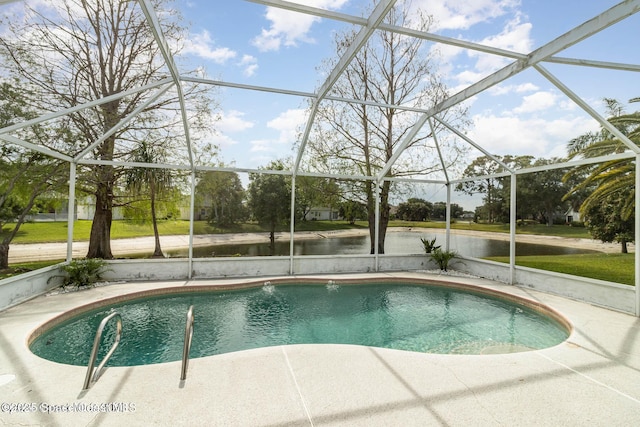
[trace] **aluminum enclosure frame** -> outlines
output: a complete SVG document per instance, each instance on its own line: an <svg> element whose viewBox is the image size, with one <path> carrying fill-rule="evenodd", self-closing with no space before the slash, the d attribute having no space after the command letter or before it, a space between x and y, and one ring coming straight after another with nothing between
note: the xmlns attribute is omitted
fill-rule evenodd
<svg viewBox="0 0 640 427"><path fill-rule="evenodd" d="M296 176L315 176L372 181L379 186L382 182L398 180L387 176L400 156L426 124L433 129L435 121L461 139L502 165L506 172L486 176L488 178L511 176L511 189L510 265L512 282L515 276L515 190L518 175L619 159L634 159L636 167L636 189L640 187L640 148L619 131L559 79L548 71L543 64L550 63L634 72L640 72L640 64L630 64L561 57L556 55L571 46L637 13L640 9L640 0L625 0L526 55L521 53L386 24L382 21L397 0L380 0L367 18L335 12L282 0L245 0L250 2L361 26L355 41L338 61L321 87L316 92L305 92L190 77L181 75L150 0L136 0L143 12L161 52L170 77L149 85L117 94L11 126L0 129L0 140L48 155L70 163L69 201L70 205L67 262L71 261L73 238L73 208L77 165L111 165L179 169L191 171L189 258L190 266L193 258L194 196L197 172L207 171L256 172L291 176L293 189L291 203L290 271L293 271L293 257L295 190ZM439 117L441 113L498 84L528 69L532 69L549 81L584 111L626 145L627 151L620 154L560 163L548 166L512 170L483 148L481 142L474 141ZM292 171L273 171L242 168L201 166L194 163L189 125L182 84L196 83L307 98L312 105ZM469 86L429 109L412 108L400 105L387 105L369 101L339 98L329 94L332 87L373 33L379 29L470 50L512 59L510 64ZM188 164L152 164L96 160L85 158L100 141L96 140L75 158L25 141L8 134L14 131L139 92L155 90L148 104L171 88L177 91L185 137L185 147L188 157ZM301 171L300 166L314 121L318 105L324 100L363 104L417 112L421 115L383 168L374 176L348 176L337 174L318 174ZM446 169L435 133L433 132L445 180L406 180L416 182L429 182L445 185L447 189L447 248L449 243L450 223L451 185L485 177L480 177L452 180ZM640 253L636 249L635 262L636 316L640 316ZM635 241L640 242L640 193L636 191L636 214ZM379 198L376 204L376 269L378 265ZM143 106L101 137L106 138L142 110ZM19 0L0 0L0 5L8 4Z"/></svg>

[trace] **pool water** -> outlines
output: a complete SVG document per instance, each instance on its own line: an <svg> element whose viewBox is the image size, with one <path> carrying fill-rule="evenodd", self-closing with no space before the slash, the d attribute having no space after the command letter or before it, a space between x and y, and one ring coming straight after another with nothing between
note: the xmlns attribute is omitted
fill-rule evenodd
<svg viewBox="0 0 640 427"><path fill-rule="evenodd" d="M331 285L267 285L251 289L182 293L137 299L81 314L45 332L33 341L30 349L40 357L65 364L87 365L96 330L101 320L115 309L121 315L123 327L122 340L107 366L128 366L159 363L181 360L187 309L194 304L194 332L190 356L194 358L275 345L327 343L364 345L420 352L454 354L473 354L520 351L550 347L560 343L568 337L568 331L557 321L530 308L488 295L441 286L393 284ZM100 360L115 338L115 321L105 327Z"/></svg>

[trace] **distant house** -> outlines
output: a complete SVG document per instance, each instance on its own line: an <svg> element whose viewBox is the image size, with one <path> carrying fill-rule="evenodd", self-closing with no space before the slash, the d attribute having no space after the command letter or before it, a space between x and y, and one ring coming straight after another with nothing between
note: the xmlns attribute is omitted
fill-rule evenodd
<svg viewBox="0 0 640 427"><path fill-rule="evenodd" d="M325 220L323 221L332 220L336 220L343 219L339 215L339 211L336 209L328 207L312 207L305 215L304 220Z"/></svg>
<svg viewBox="0 0 640 427"><path fill-rule="evenodd" d="M76 219L81 220L93 220L95 213L95 197L90 195L76 201ZM180 217L176 219L185 220L190 220L189 198L186 198L178 207L180 212ZM127 219L124 208L119 206L113 208L112 215L112 220L120 220ZM206 209L202 208L196 207L195 213L195 220L206 219Z"/></svg>
<svg viewBox="0 0 640 427"><path fill-rule="evenodd" d="M90 195L83 198L77 199L76 204L76 220L93 220L95 213L95 196ZM124 211L122 207L114 207L112 213L112 220L120 220L124 219Z"/></svg>
<svg viewBox="0 0 640 427"><path fill-rule="evenodd" d="M470 221L474 221L476 216L474 212L466 211L460 216L460 219Z"/></svg>
<svg viewBox="0 0 640 427"><path fill-rule="evenodd" d="M569 208L569 209L565 214L565 221L567 224L571 224L573 222L580 222L581 218L580 213L575 211L571 208Z"/></svg>

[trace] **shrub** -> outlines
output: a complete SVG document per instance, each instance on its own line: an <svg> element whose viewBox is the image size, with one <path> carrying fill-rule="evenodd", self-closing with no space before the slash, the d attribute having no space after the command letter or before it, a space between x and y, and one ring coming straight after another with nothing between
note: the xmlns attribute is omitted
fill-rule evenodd
<svg viewBox="0 0 640 427"><path fill-rule="evenodd" d="M451 259L455 258L458 254L454 251L449 251L451 250L444 251L439 248L434 249L431 255L432 259L436 262L442 271L447 271L448 265Z"/></svg>
<svg viewBox="0 0 640 427"><path fill-rule="evenodd" d="M54 277L63 277L62 289L68 286L88 287L93 285L100 280L107 264L105 260L93 258L74 260L60 268L67 274L60 276L54 276L48 280L50 280Z"/></svg>
<svg viewBox="0 0 640 427"><path fill-rule="evenodd" d="M436 241L436 237L431 240L426 239L421 237L421 241L423 245L426 254L430 254L431 253L435 250L440 248L440 245L437 246L435 245Z"/></svg>

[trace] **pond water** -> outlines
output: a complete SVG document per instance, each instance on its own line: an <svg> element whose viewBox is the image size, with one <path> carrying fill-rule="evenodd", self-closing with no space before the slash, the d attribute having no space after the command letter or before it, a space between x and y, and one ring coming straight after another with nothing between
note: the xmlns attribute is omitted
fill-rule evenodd
<svg viewBox="0 0 640 427"><path fill-rule="evenodd" d="M294 241L294 255L337 255L368 254L370 250L369 236L351 236L300 240ZM450 241L450 248L461 255L480 258L495 256L509 256L509 241L451 234ZM389 232L386 237L385 248L385 254L424 254L421 238L437 239L437 244L444 248L445 242L444 234L435 234L411 232ZM270 256L269 249L268 234L265 233L265 242L246 244L233 244L217 245L193 248L194 257L199 258L217 256ZM516 243L516 255L560 255L567 254L588 253L593 251L557 246L522 243ZM284 256L289 255L290 244L288 240L276 240L275 255ZM166 251L170 257L186 257L188 253L187 248L180 250Z"/></svg>

